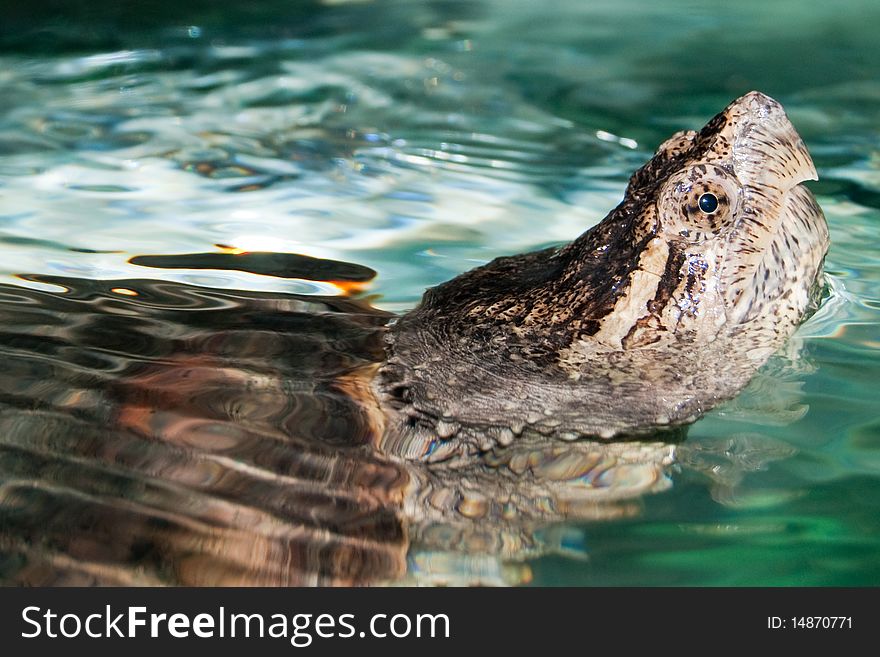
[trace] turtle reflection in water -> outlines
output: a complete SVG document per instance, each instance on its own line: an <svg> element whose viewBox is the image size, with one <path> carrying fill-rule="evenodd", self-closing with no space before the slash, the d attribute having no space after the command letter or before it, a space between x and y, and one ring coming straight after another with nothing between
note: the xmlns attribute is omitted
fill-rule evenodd
<svg viewBox="0 0 880 657"><path fill-rule="evenodd" d="M147 280L105 282L39 277L67 289L63 294L6 286L0 292L3 361L0 420L0 577L12 584L355 584L412 581L499 583L526 580L523 558L554 548L553 522L610 518L636 513L641 495L668 487L677 430L740 390L816 304L828 237L824 216L801 182L817 176L803 143L776 102L754 91L735 101L698 132L676 133L631 179L623 201L603 221L566 246L496 260L427 292L420 306L398 320L355 299L220 291ZM262 273L358 281L358 266L296 258L265 263ZM147 257L138 264L169 267L173 258Z"/></svg>

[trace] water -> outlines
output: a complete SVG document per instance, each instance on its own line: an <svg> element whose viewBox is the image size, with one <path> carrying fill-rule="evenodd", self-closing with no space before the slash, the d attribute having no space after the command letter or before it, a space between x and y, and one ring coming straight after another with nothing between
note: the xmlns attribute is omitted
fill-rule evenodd
<svg viewBox="0 0 880 657"><path fill-rule="evenodd" d="M41 14L6 7L0 35L0 337L0 579L9 583L329 583L405 581L560 584L753 585L877 585L880 541L880 256L880 40L876 35L880 6L866 0L807 7L797 2L558 2L550 9L526 2L262 2L220 11L210 3L160 4L146 12L92 0ZM757 88L782 102L813 155L821 180L811 185L830 222L829 298L739 398L700 420L679 445L654 444L596 455L586 446L524 454L514 449L458 475L398 459L382 450L372 420L350 397L381 355L378 331L390 315L414 306L424 289L491 258L572 239L617 204L629 174L674 130L699 127L732 98ZM242 251L305 255L334 262L268 255L231 256Z"/></svg>

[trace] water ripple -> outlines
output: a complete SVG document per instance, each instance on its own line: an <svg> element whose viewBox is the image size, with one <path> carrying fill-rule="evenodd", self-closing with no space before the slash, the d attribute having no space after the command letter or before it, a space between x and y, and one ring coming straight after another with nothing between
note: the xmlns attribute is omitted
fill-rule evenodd
<svg viewBox="0 0 880 657"><path fill-rule="evenodd" d="M636 0L600 4L561 0L550 14L540 4L491 2L295 3L267 0L221 11L165 3L168 14L97 0L96 10L70 18L65 7L8 6L0 39L0 385L0 572L20 583L357 583L390 579L439 583L858 584L880 581L876 560L878 326L880 322L880 159L877 6L855 0L805 10L798 2L740 3L701 8L682 0L658 6ZM629 175L669 133L701 124L732 98L755 87L780 99L808 145L821 176L812 186L829 219L828 296L823 306L741 397L701 421L671 456L662 447L596 456L590 445L558 452L535 445L490 455L462 477L411 467L376 449L373 422L351 398L361 374L382 354L377 334L389 315L415 305L424 289L494 257L569 240L600 219L620 198ZM379 274L375 279L309 274L301 257L356 263ZM286 257L280 270L257 256L239 258L245 252Z"/></svg>

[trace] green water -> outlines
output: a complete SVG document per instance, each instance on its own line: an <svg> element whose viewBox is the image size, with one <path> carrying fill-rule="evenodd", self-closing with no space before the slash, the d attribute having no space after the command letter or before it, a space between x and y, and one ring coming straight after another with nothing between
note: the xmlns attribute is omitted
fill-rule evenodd
<svg viewBox="0 0 880 657"><path fill-rule="evenodd" d="M329 284L218 270L146 270L127 261L134 255L206 252L221 244L248 250L291 252L364 264L379 272L369 291L373 305L396 313L414 306L424 289L494 257L574 238L619 201L629 175L672 131L698 127L735 97L755 88L781 101L812 154L821 180L810 184L829 221L832 245L826 261L829 295L822 308L738 399L697 422L680 448L669 489L640 498L640 511L628 519L557 525L558 549L526 560L535 584L672 585L880 585L880 115L880 3L851 0L839 3L638 1L474 2L258 2L227 11L216 3L148 3L138 11L107 2L43 3L34 13L7 7L0 41L0 283L56 291L59 287L21 278L21 274L89 279L153 278L213 288L305 294L335 293Z"/></svg>

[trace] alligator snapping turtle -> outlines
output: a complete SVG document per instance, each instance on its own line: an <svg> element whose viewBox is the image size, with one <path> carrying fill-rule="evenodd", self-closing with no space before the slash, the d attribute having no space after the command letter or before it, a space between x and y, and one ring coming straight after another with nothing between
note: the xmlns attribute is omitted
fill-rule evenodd
<svg viewBox="0 0 880 657"><path fill-rule="evenodd" d="M631 179L623 201L603 221L566 246L496 260L428 291L418 307L398 320L357 300L209 290L161 281L93 281L40 277L67 289L64 295L3 285L0 294L0 352L6 364L0 383L0 580L15 583L356 584L405 578L484 582L520 580L526 575L499 571L503 561L548 549L553 537L535 531L561 519L607 518L636 512L638 496L670 485L664 471L675 458L674 445L660 439L739 391L816 304L828 237L823 214L801 182L817 176L806 149L778 103L755 91L733 102L700 131L676 133Z"/></svg>

